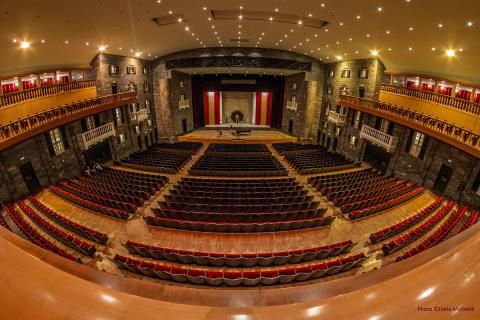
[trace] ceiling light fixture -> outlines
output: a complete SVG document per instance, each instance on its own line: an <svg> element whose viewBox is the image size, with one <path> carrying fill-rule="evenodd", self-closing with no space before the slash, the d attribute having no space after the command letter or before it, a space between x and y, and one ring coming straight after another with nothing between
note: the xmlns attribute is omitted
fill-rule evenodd
<svg viewBox="0 0 480 320"><path fill-rule="evenodd" d="M375 49L374 49L370 51L373 56L378 56L379 52Z"/></svg>
<svg viewBox="0 0 480 320"><path fill-rule="evenodd" d="M27 41L22 41L20 45L20 48L25 49L29 48L30 47L30 43Z"/></svg>
<svg viewBox="0 0 480 320"><path fill-rule="evenodd" d="M338 60L342 60L342 56L341 55L337 55L336 58Z"/></svg>
<svg viewBox="0 0 480 320"><path fill-rule="evenodd" d="M473 21L468 21L467 24L468 27L472 27L474 25Z"/></svg>
<svg viewBox="0 0 480 320"><path fill-rule="evenodd" d="M450 49L446 51L446 55L449 57L454 57L456 54L455 50Z"/></svg>
<svg viewBox="0 0 480 320"><path fill-rule="evenodd" d="M106 46L104 45L102 45L99 47L99 51L102 52L106 50Z"/></svg>
<svg viewBox="0 0 480 320"><path fill-rule="evenodd" d="M273 21L273 17L269 17L269 20L272 21Z"/></svg>
<svg viewBox="0 0 480 320"><path fill-rule="evenodd" d="M135 57L140 57L141 54L142 53L137 51L135 54Z"/></svg>
<svg viewBox="0 0 480 320"><path fill-rule="evenodd" d="M383 8L382 7L378 7L377 10L378 12L382 12L383 10Z"/></svg>

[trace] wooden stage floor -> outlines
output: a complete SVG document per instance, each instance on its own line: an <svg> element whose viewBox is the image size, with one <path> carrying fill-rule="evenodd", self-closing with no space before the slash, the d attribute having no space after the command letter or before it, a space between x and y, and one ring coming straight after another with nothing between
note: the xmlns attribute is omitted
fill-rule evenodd
<svg viewBox="0 0 480 320"><path fill-rule="evenodd" d="M178 141L198 142L207 143L218 143L241 144L267 144L289 142L297 142L297 138L284 133L275 129L252 129L251 134L243 134L236 136L228 129L222 128L224 129L199 129L181 136L178 136ZM221 130L222 135L219 134Z"/></svg>

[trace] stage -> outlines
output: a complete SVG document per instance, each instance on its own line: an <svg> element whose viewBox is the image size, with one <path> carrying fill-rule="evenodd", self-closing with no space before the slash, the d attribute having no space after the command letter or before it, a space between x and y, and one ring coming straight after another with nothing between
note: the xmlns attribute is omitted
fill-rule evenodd
<svg viewBox="0 0 480 320"><path fill-rule="evenodd" d="M237 136L235 136L229 128L230 127L220 128L206 128L198 129L178 137L178 141L198 142L207 143L256 144L268 144L288 142L297 142L297 138L284 133L276 129L266 128L250 128L252 133L243 133ZM244 129L249 127L243 126L238 126L239 129Z"/></svg>

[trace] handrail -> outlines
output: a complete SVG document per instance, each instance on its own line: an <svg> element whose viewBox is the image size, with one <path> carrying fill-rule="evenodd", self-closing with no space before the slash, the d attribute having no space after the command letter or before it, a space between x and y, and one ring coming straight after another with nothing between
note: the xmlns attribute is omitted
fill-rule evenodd
<svg viewBox="0 0 480 320"><path fill-rule="evenodd" d="M10 105L22 102L28 100L35 99L67 91L95 87L96 83L96 80L83 80L81 81L76 81L63 84L54 84L46 86L43 86L31 89L19 91L3 95L0 95L0 108Z"/></svg>
<svg viewBox="0 0 480 320"><path fill-rule="evenodd" d="M360 136L361 138L365 138L383 147L389 152L393 151L395 149L397 141L396 137L390 135L367 125L363 125L361 129Z"/></svg>
<svg viewBox="0 0 480 320"><path fill-rule="evenodd" d="M475 115L480 116L480 104L450 96L444 95L438 93L420 90L421 89L410 88L396 85L388 84L381 84L380 90L396 94L401 95L407 96L424 100L437 104L446 106Z"/></svg>
<svg viewBox="0 0 480 320"><path fill-rule="evenodd" d="M340 104L345 105L364 112L380 116L389 120L414 129L418 131L434 137L458 148L480 159L480 135L464 128L437 118L415 111L406 108L377 101L368 99L345 95L340 95Z"/></svg>
<svg viewBox="0 0 480 320"><path fill-rule="evenodd" d="M122 105L128 104L136 101L136 92L127 92L114 95L104 96L86 100L79 102L57 107L11 122L8 124L0 126L0 150L19 142L28 137L75 120L81 116L85 116L113 108Z"/></svg>
<svg viewBox="0 0 480 320"><path fill-rule="evenodd" d="M82 150L87 150L91 146L103 140L108 137L115 135L115 128L113 122L110 122L106 124L98 127L86 132L78 134L77 137L79 145Z"/></svg>

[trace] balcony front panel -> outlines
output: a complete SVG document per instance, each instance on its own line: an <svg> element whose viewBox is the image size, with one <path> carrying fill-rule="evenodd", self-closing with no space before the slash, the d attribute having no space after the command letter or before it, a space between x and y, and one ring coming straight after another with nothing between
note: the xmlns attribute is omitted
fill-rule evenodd
<svg viewBox="0 0 480 320"><path fill-rule="evenodd" d="M334 123L339 126L344 126L346 121L346 115L340 114L337 113L333 111L329 111L328 116L328 121Z"/></svg>
<svg viewBox="0 0 480 320"><path fill-rule="evenodd" d="M104 125L98 127L86 132L77 135L77 139L80 147L83 150L87 150L92 146L110 137L115 135L115 128L113 122L111 122Z"/></svg>
<svg viewBox="0 0 480 320"><path fill-rule="evenodd" d="M89 81L93 85L82 88L77 88L70 90L52 92L51 94L35 97L33 95L31 99L8 105L0 108L0 124L3 125L19 119L23 118L60 106L74 103L88 99L96 98L97 94L96 88L93 81Z"/></svg>
<svg viewBox="0 0 480 320"><path fill-rule="evenodd" d="M360 134L360 138L363 138L384 149L388 152L393 152L396 146L398 138L387 134L381 131L371 127L367 125L363 125Z"/></svg>
<svg viewBox="0 0 480 320"><path fill-rule="evenodd" d="M474 132L480 133L480 105L476 104L472 102L436 93L423 91L418 89L408 88L399 86L382 84L379 97L379 101L407 108L413 111L425 114L465 128Z"/></svg>

